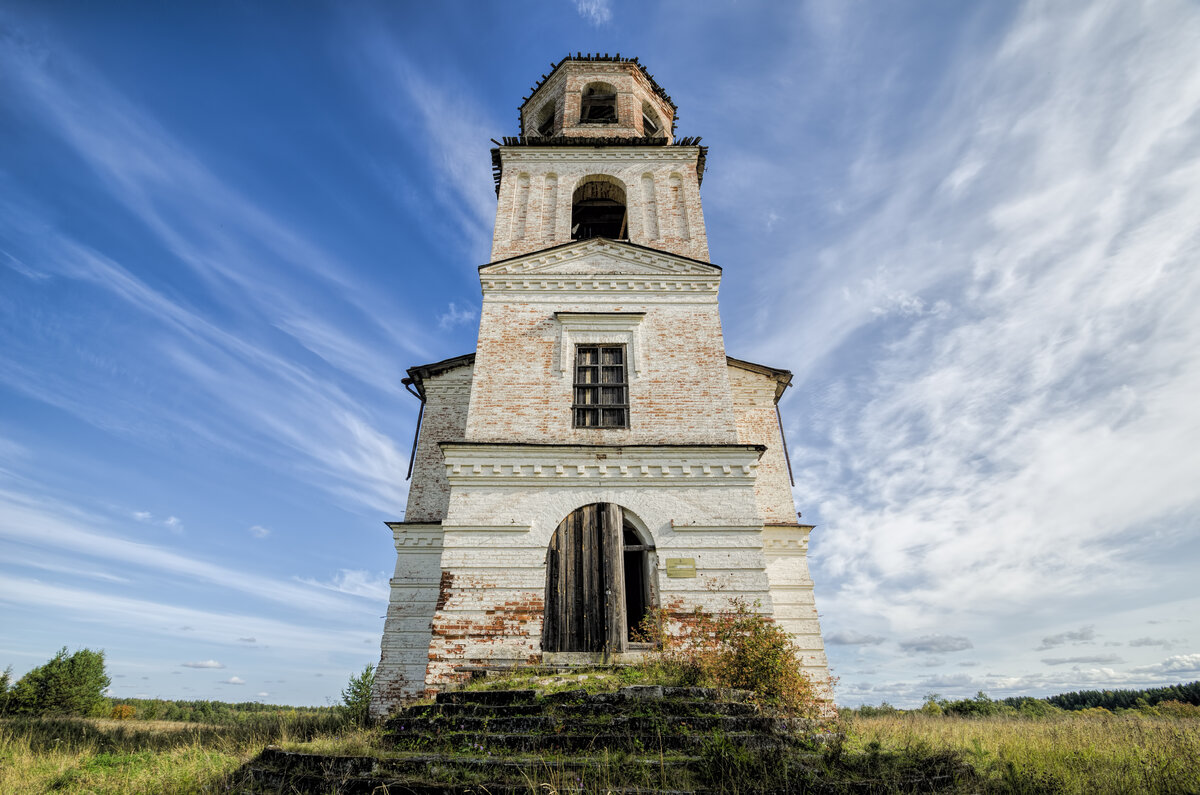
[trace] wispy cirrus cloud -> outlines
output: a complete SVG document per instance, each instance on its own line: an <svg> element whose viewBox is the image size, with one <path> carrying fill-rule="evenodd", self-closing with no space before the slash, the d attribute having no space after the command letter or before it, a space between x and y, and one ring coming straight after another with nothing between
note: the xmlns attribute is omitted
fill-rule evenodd
<svg viewBox="0 0 1200 795"><path fill-rule="evenodd" d="M197 669L224 669L226 666L218 661L210 659L210 660L191 662L186 662L179 664L183 667Z"/></svg>
<svg viewBox="0 0 1200 795"><path fill-rule="evenodd" d="M311 579L301 579L304 583L336 592L374 600L385 603L389 597L390 589L390 579L388 575L381 573L376 574L363 570L341 569L330 582L321 582Z"/></svg>
<svg viewBox="0 0 1200 795"><path fill-rule="evenodd" d="M337 258L264 209L208 167L191 148L81 62L61 52L48 59L33 40L12 36L0 41L0 63L5 68L11 103L92 169L111 197L195 275L184 291L164 287L161 271L141 272L125 255L110 256L56 229L53 217L18 192L8 191L0 204L0 234L53 279L73 281L139 311L146 326L115 325L112 334L97 337L88 330L112 305L83 301L81 312L23 317L41 299L37 293L2 307L23 333L0 353L0 381L38 400L63 408L104 429L123 434L198 439L251 456L295 461L299 469L333 492L395 515L402 511L405 487L395 473L406 462L392 436L407 436L407 416L394 426L342 387L340 373L394 396L401 394L400 371L392 362L397 349L424 359L428 336L380 291L360 282ZM146 401L145 382L161 383L181 379L213 400ZM76 366L44 368L47 345L59 345ZM300 459L249 442L266 436L283 448L304 453ZM167 528L178 533L183 525L168 518ZM40 282L23 287L31 291L49 289ZM66 344L66 335L85 342Z"/></svg>
<svg viewBox="0 0 1200 795"><path fill-rule="evenodd" d="M108 83L88 65L60 51L48 59L41 43L13 36L0 43L0 57L16 90L14 100L23 100L30 111L46 121L46 129L66 142L105 182L113 194L183 262L189 265L229 302L248 300L264 317L291 319L290 328L318 328L330 308L328 301L316 301L331 294L358 311L359 319L387 317L390 325L359 326L360 340L343 339L342 345L362 345L364 339L384 337L388 345L419 354L420 326L403 323L403 313L384 301L383 294L358 280L332 255L259 205L210 169L190 147ZM316 285L297 280L293 274L298 266Z"/></svg>
<svg viewBox="0 0 1200 795"><path fill-rule="evenodd" d="M230 633L244 633L259 638L262 643L276 648L315 652L338 648L358 648L365 640L378 641L378 630L373 621L364 619L360 628L324 627L317 624L301 624L237 613L201 610L39 581L20 577L0 577L0 599L12 605L30 605L54 609L65 618L94 620L101 619L108 625L164 638L179 637L183 626L189 626L186 638L218 644L230 643Z"/></svg>
<svg viewBox="0 0 1200 795"><path fill-rule="evenodd" d="M420 141L435 172L427 183L432 195L415 197L409 204L419 212L432 199L437 213L426 212L430 227L439 231L439 244L449 241L463 241L463 253L480 264L488 259L496 210L493 180L478 164L489 162L489 140L508 125L492 117L486 103L476 96L477 85L447 68L434 72L411 59L407 48L371 16L347 18L346 33L361 56L361 79L363 91L406 139Z"/></svg>
<svg viewBox="0 0 1200 795"><path fill-rule="evenodd" d="M406 487L396 475L407 463L392 435L378 429L375 414L335 383L265 345L255 345L151 287L117 262L66 237L44 241L44 253L61 275L90 283L114 296L168 333L145 349L146 358L191 383L192 388L211 398L166 406L144 403L136 383L114 382L102 394L80 389L76 381L99 363L86 358L72 375L36 366L41 352L35 339L15 341L0 358L0 380L36 398L69 411L102 428L130 434L185 433L266 463L289 459L298 472L328 490L389 513L402 512ZM172 530L180 529L178 518L169 517L163 522ZM130 341L130 346L145 346L144 334ZM263 439L275 445L273 451L262 446ZM138 519L152 520L146 511Z"/></svg>
<svg viewBox="0 0 1200 795"><path fill-rule="evenodd" d="M134 568L208 583L276 603L332 615L344 613L351 605L347 600L320 590L293 582L277 580L211 563L155 545L126 539L111 530L94 527L78 510L31 495L0 489L0 536L10 544L57 551L79 557L110 561L120 564L122 571L129 572Z"/></svg>

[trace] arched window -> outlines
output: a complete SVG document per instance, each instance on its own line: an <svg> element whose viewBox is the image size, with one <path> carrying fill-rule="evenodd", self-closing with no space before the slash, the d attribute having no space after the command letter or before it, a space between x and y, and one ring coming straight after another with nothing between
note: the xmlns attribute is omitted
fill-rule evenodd
<svg viewBox="0 0 1200 795"><path fill-rule="evenodd" d="M571 236L574 241L600 237L623 240L628 238L628 222L626 210L626 194L623 184L610 177L600 175L585 178L574 191L572 202Z"/></svg>
<svg viewBox="0 0 1200 795"><path fill-rule="evenodd" d="M582 92L580 123L591 123L616 124L618 120L617 107L617 95L615 87L606 83L593 83L585 87Z"/></svg>

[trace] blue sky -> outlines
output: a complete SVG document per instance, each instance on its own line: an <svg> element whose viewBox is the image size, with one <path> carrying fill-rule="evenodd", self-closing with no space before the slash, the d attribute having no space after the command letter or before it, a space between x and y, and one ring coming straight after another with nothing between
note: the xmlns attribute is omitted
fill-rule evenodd
<svg viewBox="0 0 1200 795"><path fill-rule="evenodd" d="M1200 11L1187 2L632 3L585 0L539 4L6 3L0 11L0 658L20 674L66 645L106 649L114 694L315 704L336 700L349 675L376 659L394 553L383 521L402 518L407 459L418 406L399 384L407 367L472 350L494 209L488 139L516 133L516 105L551 63L574 50L638 55L680 107L679 135L700 135L711 148L703 195L713 261L723 266L722 314L729 353L796 372L783 406L803 517L816 524L810 558L840 703L915 703L925 694L1042 694L1089 687L1138 687L1200 678L1200 536L1200 50Z"/></svg>

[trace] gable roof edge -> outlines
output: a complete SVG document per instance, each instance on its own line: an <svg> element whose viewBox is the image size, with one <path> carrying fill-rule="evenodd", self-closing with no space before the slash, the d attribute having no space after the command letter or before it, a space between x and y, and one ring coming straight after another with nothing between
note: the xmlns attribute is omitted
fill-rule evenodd
<svg viewBox="0 0 1200 795"><path fill-rule="evenodd" d="M785 390L792 384L793 373L788 370L775 368L735 358L727 355L726 359L729 366L764 375L774 379L777 383L774 401L778 403Z"/></svg>
<svg viewBox="0 0 1200 795"><path fill-rule="evenodd" d="M626 247L713 268L719 273L723 271L722 267L713 263L679 254L662 249L645 246L627 241L601 237L596 237L583 240L575 240L536 250L494 261L478 266L478 271L482 274L484 269L508 263L525 258L540 256L553 251L573 246L580 246L596 240L604 241L608 243Z"/></svg>

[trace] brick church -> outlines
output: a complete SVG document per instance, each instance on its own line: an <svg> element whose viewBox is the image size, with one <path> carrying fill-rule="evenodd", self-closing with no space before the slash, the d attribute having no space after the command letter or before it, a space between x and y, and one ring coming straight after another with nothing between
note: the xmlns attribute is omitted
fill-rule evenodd
<svg viewBox="0 0 1200 795"><path fill-rule="evenodd" d="M520 133L492 150L498 200L491 260L479 268L482 307L476 352L409 369L405 383L422 404L405 521L389 522L398 555L371 705L375 716L469 675L470 668L620 660L645 651L632 632L650 610L722 609L734 597L758 606L792 634L810 676L824 684L828 671L806 558L809 526L798 523L777 402L792 379L789 371L730 357L725 350L717 301L722 270L710 260L700 194L708 148L674 136L676 105L636 58L577 56L560 61L520 106Z"/></svg>

